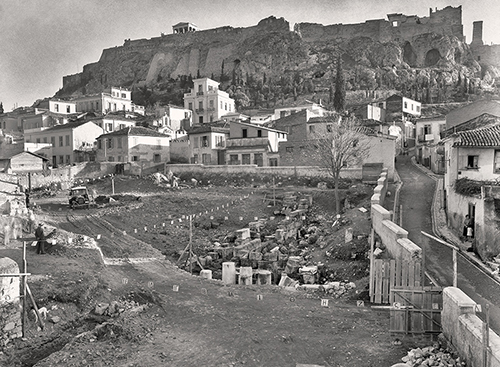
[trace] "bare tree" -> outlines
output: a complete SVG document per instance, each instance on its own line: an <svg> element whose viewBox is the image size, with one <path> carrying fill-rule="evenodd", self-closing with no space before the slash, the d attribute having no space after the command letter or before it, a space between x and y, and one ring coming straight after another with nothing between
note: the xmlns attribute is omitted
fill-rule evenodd
<svg viewBox="0 0 500 367"><path fill-rule="evenodd" d="M316 160L318 165L325 168L333 179L334 183L336 206L336 212L341 213L339 191L340 173L343 167L359 165L368 154L370 147L369 138L366 134L366 128L361 125L355 117L344 117L337 115L333 117L325 117L324 121L315 124L314 130L308 138L308 153Z"/></svg>

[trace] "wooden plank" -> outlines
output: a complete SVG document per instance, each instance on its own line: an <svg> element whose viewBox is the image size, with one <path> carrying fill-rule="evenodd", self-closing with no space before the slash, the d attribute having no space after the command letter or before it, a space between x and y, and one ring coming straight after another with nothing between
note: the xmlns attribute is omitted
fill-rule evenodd
<svg viewBox="0 0 500 367"><path fill-rule="evenodd" d="M373 226L371 230L370 241L370 266L369 285L369 289L370 301L373 302L374 288L374 259L373 250L374 252L374 241L375 243L374 234L374 230Z"/></svg>
<svg viewBox="0 0 500 367"><path fill-rule="evenodd" d="M402 286L402 282L401 277L402 270L401 269L402 265L401 261L396 261L396 273L395 286L400 287Z"/></svg>
<svg viewBox="0 0 500 367"><path fill-rule="evenodd" d="M421 263L420 261L416 261L415 264L415 277L414 286L416 287L420 287L421 283Z"/></svg>
<svg viewBox="0 0 500 367"><path fill-rule="evenodd" d="M382 303L388 303L389 301L389 282L390 268L390 264L388 261L384 261L382 271Z"/></svg>
<svg viewBox="0 0 500 367"><path fill-rule="evenodd" d="M375 303L381 303L382 287L382 271L383 261L379 260L377 261L376 262L376 271L375 276L376 280L375 291Z"/></svg>
<svg viewBox="0 0 500 367"><path fill-rule="evenodd" d="M416 286L415 285L415 262L413 261L409 262L408 263L408 285L412 287Z"/></svg>
<svg viewBox="0 0 500 367"><path fill-rule="evenodd" d="M401 286L406 287L408 287L409 286L408 281L408 262L404 261L406 262L402 262L402 267L401 282Z"/></svg>
<svg viewBox="0 0 500 367"><path fill-rule="evenodd" d="M396 261L394 260L390 260L390 277L389 304L393 304L394 300L394 294L393 290L396 285Z"/></svg>

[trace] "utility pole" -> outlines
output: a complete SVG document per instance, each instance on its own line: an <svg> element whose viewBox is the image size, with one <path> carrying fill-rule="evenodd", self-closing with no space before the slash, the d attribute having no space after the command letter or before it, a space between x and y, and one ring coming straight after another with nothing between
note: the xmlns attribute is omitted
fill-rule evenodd
<svg viewBox="0 0 500 367"><path fill-rule="evenodd" d="M112 191L112 195L115 195L115 191L114 178L114 174L111 175Z"/></svg>
<svg viewBox="0 0 500 367"><path fill-rule="evenodd" d="M192 215L190 215L189 218L189 263L190 273L192 274L192 254L193 256L192 247Z"/></svg>

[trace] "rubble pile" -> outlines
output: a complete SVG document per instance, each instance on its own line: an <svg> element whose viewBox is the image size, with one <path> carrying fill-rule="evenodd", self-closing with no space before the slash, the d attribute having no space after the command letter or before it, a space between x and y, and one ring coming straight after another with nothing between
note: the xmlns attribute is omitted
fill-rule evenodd
<svg viewBox="0 0 500 367"><path fill-rule="evenodd" d="M146 309L149 306L146 304L142 304L142 305L135 301L131 300L125 300L121 301L114 301L110 303L97 303L93 311L95 315L102 316L116 317L123 313L127 311L134 312L140 312Z"/></svg>
<svg viewBox="0 0 500 367"><path fill-rule="evenodd" d="M406 356L402 358L402 361L408 366L418 367L423 366L466 366L466 363L459 357L455 357L453 352L443 348L438 344L423 348L418 348L410 350Z"/></svg>
<svg viewBox="0 0 500 367"><path fill-rule="evenodd" d="M50 237L47 241L50 245L61 245L67 248L97 248L97 244L95 239L91 237L85 235L69 233L58 231Z"/></svg>
<svg viewBox="0 0 500 367"><path fill-rule="evenodd" d="M339 217L327 218L323 215L315 215L311 212L312 196L292 192L283 194L283 208L274 212L275 216L268 219L262 218L248 224L248 228L243 228L225 236L222 242L215 241L207 250L206 255L191 259L194 267L197 261L206 269L211 269L218 279L223 262L234 262L236 267L236 277L241 278L242 269L246 272L248 268L253 269L253 281L250 283L245 272L245 284L268 284L258 282L264 274L271 273L271 284L327 293L338 298L356 287L354 283L347 281L340 282L334 269L329 269L318 257L318 249L321 249L320 258L338 257L343 260L352 261L366 258L367 235L359 235L353 238L353 228L347 228L345 243L337 244L332 240L332 233L349 224L347 219ZM340 250L347 247L347 250Z"/></svg>

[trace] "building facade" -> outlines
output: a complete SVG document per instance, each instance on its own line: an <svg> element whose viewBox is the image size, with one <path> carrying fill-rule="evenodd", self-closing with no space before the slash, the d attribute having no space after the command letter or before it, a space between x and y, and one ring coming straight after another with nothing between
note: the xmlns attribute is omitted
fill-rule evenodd
<svg viewBox="0 0 500 367"><path fill-rule="evenodd" d="M279 166L279 144L287 140L287 132L248 123L234 121L230 123L230 137L226 145L226 163L232 165L243 165L254 164L258 166Z"/></svg>
<svg viewBox="0 0 500 367"><path fill-rule="evenodd" d="M235 112L235 107L234 100L228 96L229 94L219 89L219 83L208 78L193 79L194 86L190 93L184 93L184 108L193 111L193 123L203 123L219 121L225 114Z"/></svg>
<svg viewBox="0 0 500 367"><path fill-rule="evenodd" d="M109 133L100 135L97 139L97 149L96 160L100 162L115 162L120 163L137 162L141 162L157 164L170 161L170 138L169 136L144 127L128 127L123 129Z"/></svg>
<svg viewBox="0 0 500 367"><path fill-rule="evenodd" d="M97 112L102 114L106 114L110 112L121 111L126 111L135 112L144 115L145 111L144 107L136 105L132 102L131 95L131 91L121 88L111 87L104 92L91 95L87 95L75 98L71 102L76 103L76 112Z"/></svg>
<svg viewBox="0 0 500 367"><path fill-rule="evenodd" d="M219 126L212 126L208 125L196 126L188 132L189 142L190 162L195 164L199 163L207 165L222 165L226 163L226 159L225 155L226 149L226 142L228 139L230 130L228 127L224 127L225 124L216 124Z"/></svg>
<svg viewBox="0 0 500 367"><path fill-rule="evenodd" d="M88 121L78 121L69 123L62 125L57 125L49 128L28 130L24 135L25 143L50 143L52 146L51 166L55 167L67 165L88 160L94 160L92 155L96 138L103 134L103 129L92 122ZM89 154L81 154L86 152Z"/></svg>
<svg viewBox="0 0 500 367"><path fill-rule="evenodd" d="M493 254L498 254L500 250L500 232L498 228L500 205L500 188L498 184L500 180L500 124L471 130L459 132L448 137L443 140L445 149L446 173L444 177L444 188L446 199L446 206L448 225L461 234L465 215L469 215L473 221L473 230L475 245L475 251L484 259ZM476 189L465 192L460 190L462 180L467 179L467 185Z"/></svg>

